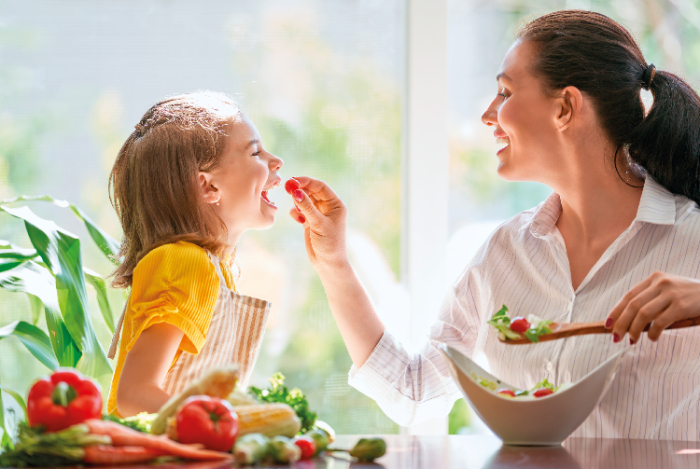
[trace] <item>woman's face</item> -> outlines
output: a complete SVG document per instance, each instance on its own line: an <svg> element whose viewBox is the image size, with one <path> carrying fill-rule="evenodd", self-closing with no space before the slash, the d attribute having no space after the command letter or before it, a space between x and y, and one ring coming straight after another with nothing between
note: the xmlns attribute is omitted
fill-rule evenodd
<svg viewBox="0 0 700 469"><path fill-rule="evenodd" d="M281 181L278 171L283 165L283 161L264 149L261 138L254 124L241 113L227 129L229 134L220 165L209 173L209 185L216 189L208 195L214 197L208 201L215 204L214 208L224 221L230 233L238 234L248 229L264 229L273 225L277 208L268 196L268 191L279 186Z"/></svg>
<svg viewBox="0 0 700 469"><path fill-rule="evenodd" d="M535 58L535 50L530 42L516 41L507 53L497 74L498 93L482 116L482 120L486 125L494 127L494 134L498 143L504 145L497 153L499 161L498 173L503 179L510 180L548 182L550 173L561 161L559 157L560 140L556 118L560 110L557 101L545 95L539 79L530 72L530 67Z"/></svg>

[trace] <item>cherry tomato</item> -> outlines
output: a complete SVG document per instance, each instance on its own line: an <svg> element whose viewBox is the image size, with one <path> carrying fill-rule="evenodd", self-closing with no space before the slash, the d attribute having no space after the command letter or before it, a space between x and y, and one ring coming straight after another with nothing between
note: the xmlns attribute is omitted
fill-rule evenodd
<svg viewBox="0 0 700 469"><path fill-rule="evenodd" d="M305 436L300 436L293 439L293 443L301 449L301 460L311 459L314 455L316 451L316 445L315 441L311 437Z"/></svg>
<svg viewBox="0 0 700 469"><path fill-rule="evenodd" d="M208 449L226 452L230 451L238 434L239 426L238 416L228 402L219 398L202 395L196 395L185 400L178 411L176 417L176 428L178 442L185 444L202 444Z"/></svg>
<svg viewBox="0 0 700 469"><path fill-rule="evenodd" d="M505 389L505 388L497 391L497 394L499 394L505 397L514 398L516 397L514 391L510 389Z"/></svg>
<svg viewBox="0 0 700 469"><path fill-rule="evenodd" d="M296 190L300 189L300 184L296 179L292 178L291 178L285 182L285 189L287 193L291 194Z"/></svg>
<svg viewBox="0 0 700 469"><path fill-rule="evenodd" d="M530 328L530 324L525 318L518 316L511 321L510 325L510 329L515 332L519 333L523 333Z"/></svg>
<svg viewBox="0 0 700 469"><path fill-rule="evenodd" d="M538 398L553 394L555 392L554 391L548 388L540 388L533 393L534 398Z"/></svg>

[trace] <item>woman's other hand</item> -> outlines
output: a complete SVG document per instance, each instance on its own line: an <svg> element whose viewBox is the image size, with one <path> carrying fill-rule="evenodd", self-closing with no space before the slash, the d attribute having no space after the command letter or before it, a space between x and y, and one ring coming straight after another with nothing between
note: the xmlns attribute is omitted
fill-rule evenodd
<svg viewBox="0 0 700 469"><path fill-rule="evenodd" d="M648 333L649 339L653 341L658 340L663 330L675 322L700 316L700 281L695 279L683 277L661 272L655 272L628 292L613 309L606 321L606 327L612 328L614 342L618 342L624 338L625 334L629 332L631 345L638 342L645 327L651 323Z"/></svg>
<svg viewBox="0 0 700 469"><path fill-rule="evenodd" d="M296 207L290 210L290 216L304 227L306 250L311 263L317 270L326 268L345 267L348 263L346 244L346 226L347 210L344 204L329 186L322 181L306 177L295 177L294 179L299 182L300 188L290 191ZM294 184L289 184L290 189L294 188Z"/></svg>

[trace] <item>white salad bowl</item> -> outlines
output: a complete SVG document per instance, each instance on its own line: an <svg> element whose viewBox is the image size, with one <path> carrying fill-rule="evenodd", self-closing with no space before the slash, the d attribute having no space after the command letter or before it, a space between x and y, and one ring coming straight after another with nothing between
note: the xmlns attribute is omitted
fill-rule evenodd
<svg viewBox="0 0 700 469"><path fill-rule="evenodd" d="M580 426L600 401L611 384L622 359L630 347L625 346L584 377L566 388L545 397L524 400L503 398L478 383L471 377L472 373L482 378L499 383L499 388L517 389L488 373L457 350L444 343L439 345L439 349L446 359L451 374L466 399L486 425L507 445L536 445L540 446L559 445L576 429Z"/></svg>

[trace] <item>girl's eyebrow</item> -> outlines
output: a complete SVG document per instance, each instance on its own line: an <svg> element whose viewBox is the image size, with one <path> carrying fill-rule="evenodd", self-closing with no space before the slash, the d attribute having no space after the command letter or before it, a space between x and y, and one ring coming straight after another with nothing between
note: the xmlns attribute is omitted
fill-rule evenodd
<svg viewBox="0 0 700 469"><path fill-rule="evenodd" d="M501 72L496 76L496 80L499 81L503 80L508 81L512 81L509 75L508 76L505 72Z"/></svg>
<svg viewBox="0 0 700 469"><path fill-rule="evenodd" d="M260 142L259 139L253 139L248 142L248 143L245 147L246 149L251 146L259 143Z"/></svg>

